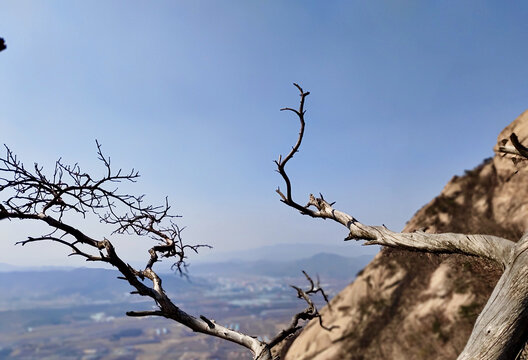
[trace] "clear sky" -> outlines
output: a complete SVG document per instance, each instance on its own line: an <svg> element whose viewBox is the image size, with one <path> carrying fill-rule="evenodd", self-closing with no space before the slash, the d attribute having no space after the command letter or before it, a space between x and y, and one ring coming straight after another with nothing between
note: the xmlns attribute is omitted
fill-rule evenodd
<svg viewBox="0 0 528 360"><path fill-rule="evenodd" d="M211 244L220 252L272 244L306 242L340 244L347 230L333 223L310 219L281 204L274 190L282 181L272 161L289 150L297 136L297 119L278 109L298 105L298 93L291 83L296 81L312 93L307 99L307 127L304 145L289 167L297 200L304 204L309 193L321 193L361 221L400 230L415 211L436 196L451 177L473 167L491 155L498 132L528 107L528 21L528 6L525 2L471 1L216 1L14 1L0 3L0 36L5 38L8 49L0 54L0 142L7 144L29 165L36 161L48 166L58 157L97 172L95 138L100 142L116 167L139 169L143 177L134 189L156 203L168 195L175 212L184 216L179 223L186 226L186 241ZM25 238L33 228L13 223L0 223L0 262L15 264L72 264L63 257L66 251L50 244L21 248L12 244ZM131 239L120 248L127 259L139 260L147 255L139 249L152 244ZM104 235L104 229L84 223L85 231Z"/></svg>

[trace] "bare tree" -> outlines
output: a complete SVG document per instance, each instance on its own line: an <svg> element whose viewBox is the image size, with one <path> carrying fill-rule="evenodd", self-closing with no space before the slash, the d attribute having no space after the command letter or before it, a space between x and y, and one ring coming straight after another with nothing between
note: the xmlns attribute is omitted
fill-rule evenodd
<svg viewBox="0 0 528 360"><path fill-rule="evenodd" d="M127 281L134 289L131 293L152 298L156 310L130 311L126 315L133 317L160 316L174 320L192 330L236 343L249 349L256 360L272 359L271 349L301 328L300 321L321 317L310 296L319 292L328 300L321 288L304 272L311 286L307 291L295 286L297 296L307 303L307 308L294 316L289 327L281 331L269 342L264 342L253 336L227 328L204 316L194 317L184 311L169 298L163 288L161 279L154 268L160 257L173 259L175 269L185 275L188 251L198 252L199 248L210 246L204 244L190 245L184 242L181 235L182 230L174 221L178 216L171 215L168 200L160 206L145 204L144 197L120 193L115 183L126 182L136 182L139 176L138 172L112 171L110 158L106 157L97 142L97 155L104 168L104 175L96 178L82 171L79 165L67 165L60 159L56 162L53 172L48 176L38 164L28 169L7 146L5 157L0 157L0 220L20 220L44 223L50 227L50 232L18 242L23 246L34 242L51 241L69 247L72 256L79 256L88 261L110 264L122 273L120 279ZM112 227L110 238L118 233L152 239L156 244L148 250L149 256L144 269L134 268L120 257L110 239L96 239L70 223L75 216L82 219L93 215L102 223Z"/></svg>
<svg viewBox="0 0 528 360"><path fill-rule="evenodd" d="M466 360L473 359L486 360L505 359L514 359L521 351L528 337L528 268L528 232L516 243L507 239L489 235L474 235L447 233L441 234L431 234L423 232L404 233L394 232L383 226L371 226L363 224L352 216L336 209L320 193L319 197L310 194L306 206L300 204L292 198L292 185L285 169L288 162L299 149L304 135L305 123L305 101L309 93L304 91L299 85L295 84L300 93L300 104L298 109L289 108L281 109L295 113L300 122L300 131L296 143L286 157L279 156L276 162L277 170L284 180L286 188L285 195L278 187L277 191L282 202L306 215L316 218L330 219L346 227L349 232L345 240L366 240L365 245L379 245L437 253L459 253L489 259L501 265L504 271L486 305L478 317L466 346L458 358ZM513 162L528 158L528 149L519 142L516 135L512 134L510 139L512 146L508 144L508 140L502 141L501 152L518 156Z"/></svg>

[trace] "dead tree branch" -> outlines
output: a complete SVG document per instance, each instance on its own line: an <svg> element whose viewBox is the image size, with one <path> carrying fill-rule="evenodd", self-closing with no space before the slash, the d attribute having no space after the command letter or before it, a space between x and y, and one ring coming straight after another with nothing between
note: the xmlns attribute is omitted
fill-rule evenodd
<svg viewBox="0 0 528 360"><path fill-rule="evenodd" d="M501 152L507 154L519 155L525 159L528 159L528 148L521 144L516 134L512 133L509 140L510 140L513 146L507 146L508 139L506 139L502 140L502 143L500 147L499 145L499 152Z"/></svg>
<svg viewBox="0 0 528 360"><path fill-rule="evenodd" d="M423 232L401 233L391 231L384 226L370 226L362 224L352 216L333 208L333 203L328 203L323 196L317 197L310 195L308 203L304 207L292 199L291 192L292 186L285 171L285 164L299 148L304 134L304 100L306 93L296 84L301 94L300 111L294 111L300 120L301 128L296 144L288 157L276 161L278 169L287 186L287 197L277 189L283 203L315 218L331 219L346 227L349 233L345 240L366 240L366 245L375 244L431 252L459 253L491 259L502 265L504 272L485 307L477 319L470 338L458 359L503 360L514 358L522 348L528 339L528 330L525 325L528 320L528 267L528 232L516 243L499 237L487 235L443 234L428 234ZM517 155L528 159L528 148L522 145L515 134L510 137L513 147L507 146L504 140L499 151L504 153Z"/></svg>
<svg viewBox="0 0 528 360"><path fill-rule="evenodd" d="M318 317L320 326L327 331L331 331L339 326L334 326L326 327L323 323L322 318L316 306L310 297L320 291L324 299L328 306L330 306L326 295L320 286L318 281L316 285L309 275L303 270L303 273L310 284L310 288L306 290L293 285L289 285L297 291L297 297L304 300L308 305L306 309L294 315L288 327L280 332L269 342L268 346L272 348L279 343L295 333L303 327L298 323L302 320L308 321Z"/></svg>
<svg viewBox="0 0 528 360"><path fill-rule="evenodd" d="M127 312L128 316L138 317L147 316L162 316L178 322L194 331L221 338L241 345L252 351L255 359L271 359L271 354L267 345L253 337L220 325L211 326L212 322L203 317L195 318L176 306L166 294L162 286L162 280L154 270L154 266L160 257L173 259L174 265L180 273L184 273L188 251L197 252L200 247L210 247L206 245L192 245L184 243L181 236L182 230L174 221L177 216L171 215L168 200L161 206L145 205L143 195L138 196L120 193L116 185L121 182L135 182L140 175L136 171L124 172L120 170L114 172L111 167L110 158L104 156L100 144L96 142L98 159L102 162L105 171L103 176L96 178L82 171L78 164L68 165L59 160L55 164L54 171L49 175L37 164L27 169L9 148L5 147L6 155L0 159L0 219L16 219L46 223L52 230L49 234L32 237L17 243L24 246L35 242L50 241L64 245L72 250L71 255L81 256L88 261L98 261L107 263L117 268L123 277L134 289L133 294L150 297L158 309L151 311ZM114 230L109 234L128 234L143 237L148 237L158 243L149 249L149 259L144 269L136 269L122 260L110 240L91 237L65 221L67 212L84 217L94 215L103 223L111 226Z"/></svg>
<svg viewBox="0 0 528 360"><path fill-rule="evenodd" d="M107 263L117 268L123 274L119 278L127 281L134 289L133 294L150 297L156 305L156 310L130 311L125 314L132 317L161 316L178 322L194 331L221 338L238 344L251 350L256 360L271 360L271 348L283 339L300 328L297 322L318 317L322 328L332 330L323 326L320 314L309 296L320 291L326 302L329 300L321 287L303 272L312 286L306 291L296 287L298 296L308 302L308 308L296 315L290 328L282 331L269 344L254 337L222 326L202 315L196 318L186 313L172 302L162 287L162 280L153 269L160 257L174 260L174 266L182 275L186 275L186 261L188 251L198 252L201 247L210 247L202 244L190 245L183 242L182 229L173 220L179 216L171 215L168 199L160 206L146 205L143 195L138 196L120 193L116 185L121 182L135 182L139 176L137 171L112 171L110 159L103 154L100 144L96 142L98 158L104 166L104 176L96 178L82 171L78 164L68 165L58 160L51 175L47 175L38 164L28 169L6 145L6 156L0 159L0 220L9 219L29 220L46 223L52 230L47 234L30 238L16 243L24 246L35 242L50 241L66 246L72 251L70 255L82 256L87 261L97 261ZM108 235L123 234L150 238L157 243L148 250L149 257L144 269L136 269L122 260L110 240L91 237L65 221L69 213L85 217L96 216L100 222L111 226L113 230Z"/></svg>
<svg viewBox="0 0 528 360"><path fill-rule="evenodd" d="M296 114L300 122L300 128L298 138L296 143L286 157L282 158L281 154L276 162L277 170L280 173L284 180L286 185L286 195L284 195L279 186L276 191L280 196L282 202L298 210L303 214L313 216L312 211L305 206L303 206L294 201L292 197L292 189L291 182L285 170L285 167L289 160L293 157L296 152L298 152L304 135L305 123L304 119L305 111L304 109L305 99L310 93L304 91L298 84L294 83L294 86L299 90L301 98L299 108L298 110L291 108L282 108L281 111L290 111Z"/></svg>
<svg viewBox="0 0 528 360"><path fill-rule="evenodd" d="M316 283L314 283L314 282L310 276L303 270L302 273L303 273L310 284L310 288L306 291L305 290L306 294L315 294L319 291L323 297L329 308L331 308L328 297L327 296L323 289L320 285L319 276Z"/></svg>
<svg viewBox="0 0 528 360"><path fill-rule="evenodd" d="M279 155L279 160L275 162L278 170L285 182L287 190L286 196L277 188L277 192L280 196L283 203L298 210L303 214L316 218L331 219L345 226L349 232L345 240L367 240L366 245L374 244L412 249L431 252L460 253L488 258L505 266L511 256L511 251L515 243L509 240L488 235L438 234L428 234L419 232L413 233L399 233L391 231L383 226L370 226L362 224L352 216L333 208L334 203L328 203L320 193L318 198L311 194L306 205L302 206L292 198L292 185L285 170L285 166L292 157L294 153L298 151L303 139L305 126L304 114L305 98L309 92L304 92L300 86L295 84L301 95L299 110L290 109L296 114L300 121L300 131L295 145L290 153L283 159Z"/></svg>

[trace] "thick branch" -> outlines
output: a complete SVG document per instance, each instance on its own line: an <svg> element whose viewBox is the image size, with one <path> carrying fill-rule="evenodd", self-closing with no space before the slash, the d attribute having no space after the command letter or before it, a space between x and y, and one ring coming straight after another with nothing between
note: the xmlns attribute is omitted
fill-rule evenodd
<svg viewBox="0 0 528 360"><path fill-rule="evenodd" d="M332 219L347 227L349 234L345 240L358 239L367 240L366 245L375 244L413 249L422 251L460 253L488 258L498 262L504 266L511 257L511 250L514 245L512 241L489 235L436 234L428 234L419 232L413 233L397 233L380 226L368 226L361 223L352 216L333 208L333 203L328 203L321 194L319 198L311 195L306 206L302 206L292 199L291 190L292 185L285 170L285 165L299 149L303 138L305 125L304 114L304 101L307 94L296 84L301 94L301 100L299 110L287 109L296 113L300 121L300 132L296 143L292 150L285 159L276 161L278 171L282 176L286 184L287 190L287 196L277 189L283 203L298 210L302 213L315 218ZM528 155L528 148L524 148L518 141L514 133L511 140L519 153L526 151ZM309 209L313 206L316 210Z"/></svg>
<svg viewBox="0 0 528 360"><path fill-rule="evenodd" d="M528 339L528 333L525 328L528 320L528 285L526 281L528 277L528 233L526 233L514 247L511 260L495 287L486 305L475 322L475 326L465 347L458 359L463 360L477 359L482 360L502 360L515 359Z"/></svg>
<svg viewBox="0 0 528 360"><path fill-rule="evenodd" d="M90 237L86 235L76 228L54 218L43 214L27 214L15 212L0 211L0 220L7 219L35 220L39 220L44 222L54 229L60 230L67 234L73 236L78 242L92 246L102 250L103 246L101 242Z"/></svg>
<svg viewBox="0 0 528 360"><path fill-rule="evenodd" d="M512 133L510 137L510 139L513 145L519 154L525 158L528 158L528 148L521 144L516 134L514 133Z"/></svg>
<svg viewBox="0 0 528 360"><path fill-rule="evenodd" d="M516 357L528 339L526 324L528 320L528 266L528 233L517 243L499 237L488 235L438 234L427 234L423 232L405 233L398 233L391 231L384 226L370 226L362 224L353 217L336 209L321 196L317 198L311 195L308 204L303 208L278 191L284 203L313 217L333 220L345 226L350 233L345 240L364 239L367 245L376 244L432 252L440 252L461 253L491 259L503 265L504 271L484 309L479 316L468 342L458 359L507 360ZM518 155L523 159L528 159L528 148L521 144L516 135L512 134L510 138L513 147L507 145L507 140L502 140L499 152ZM289 190L291 186L282 166L282 174ZM301 129L304 130L304 118L301 118ZM297 143L302 140L302 130ZM313 206L316 210L305 210Z"/></svg>
<svg viewBox="0 0 528 360"><path fill-rule="evenodd" d="M498 148L498 149L500 153L516 155L521 156L525 158L528 158L528 148L521 144L519 140L517 135L515 133L511 133L509 141L510 140L513 146L511 146L507 145L508 141L508 139L502 139L501 144Z"/></svg>
<svg viewBox="0 0 528 360"><path fill-rule="evenodd" d="M366 245L371 245L375 244L431 252L459 253L487 258L495 261L505 266L512 256L512 250L515 245L513 241L490 235L469 235L449 233L439 234L429 234L424 232L404 233L394 232L383 226L370 226L362 224L353 217L343 212L333 209L331 205L321 198L316 198L310 194L309 205L318 208L313 216L333 220L348 228L349 234L345 240L360 239L367 240Z"/></svg>

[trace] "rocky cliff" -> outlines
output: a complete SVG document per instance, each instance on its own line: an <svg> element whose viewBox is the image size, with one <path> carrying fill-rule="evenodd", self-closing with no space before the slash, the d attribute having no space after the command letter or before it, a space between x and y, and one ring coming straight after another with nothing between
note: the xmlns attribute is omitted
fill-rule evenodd
<svg viewBox="0 0 528 360"><path fill-rule="evenodd" d="M321 311L326 326L339 325L338 329L329 332L322 329L317 322L311 322L292 343L285 356L285 360L313 359L317 360L340 359L358 360L363 359L455 359L462 350L468 338L478 314L486 302L501 273L499 266L491 262L463 255L431 254L387 248L384 248L358 276L355 281L333 298L330 305ZM515 166L510 157L497 154L462 176L453 177L438 196L416 213L403 230L409 232L420 230L432 233L448 232L493 234L516 241L528 227L528 170L524 161ZM528 110L500 133L497 140L507 139L512 132L516 133L523 144L528 144Z"/></svg>

